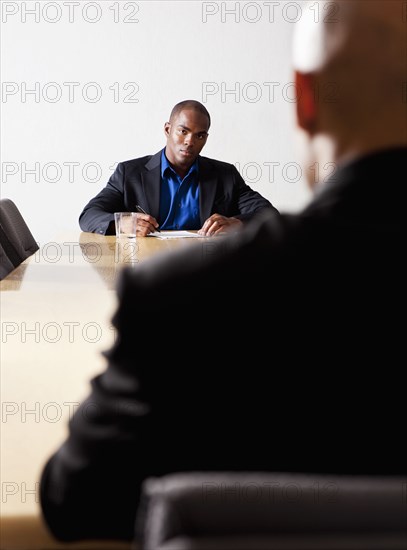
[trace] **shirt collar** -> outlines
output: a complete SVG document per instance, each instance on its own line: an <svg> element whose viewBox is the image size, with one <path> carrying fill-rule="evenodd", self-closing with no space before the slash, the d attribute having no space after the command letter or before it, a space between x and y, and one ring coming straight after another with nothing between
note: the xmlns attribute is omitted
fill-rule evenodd
<svg viewBox="0 0 407 550"><path fill-rule="evenodd" d="M165 147L162 151L161 156L161 177L164 177L167 170L167 169L171 170L175 175L176 173L170 164L165 154ZM190 168L186 177L193 173L194 172L198 173L198 158L197 158Z"/></svg>

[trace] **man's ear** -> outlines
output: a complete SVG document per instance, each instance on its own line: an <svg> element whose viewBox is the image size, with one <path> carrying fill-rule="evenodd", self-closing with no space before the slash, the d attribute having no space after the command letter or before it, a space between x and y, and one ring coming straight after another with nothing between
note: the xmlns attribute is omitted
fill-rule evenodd
<svg viewBox="0 0 407 550"><path fill-rule="evenodd" d="M164 132L167 138L168 136L169 138L170 126L171 126L170 122L166 122L164 126Z"/></svg>
<svg viewBox="0 0 407 550"><path fill-rule="evenodd" d="M315 134L317 125L317 111L315 87L316 84L314 75L310 73L305 74L299 72L295 72L295 78L297 93L297 121L299 126L311 136Z"/></svg>

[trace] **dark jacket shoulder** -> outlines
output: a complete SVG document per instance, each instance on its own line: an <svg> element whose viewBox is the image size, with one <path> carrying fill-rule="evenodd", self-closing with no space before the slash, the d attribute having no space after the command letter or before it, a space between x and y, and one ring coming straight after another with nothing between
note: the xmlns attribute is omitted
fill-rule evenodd
<svg viewBox="0 0 407 550"><path fill-rule="evenodd" d="M226 162L215 159L209 158L210 157L198 156L200 167L212 171L219 173L217 174L222 174L229 175L233 172L237 172L236 167L231 163Z"/></svg>
<svg viewBox="0 0 407 550"><path fill-rule="evenodd" d="M151 160L155 155L145 155L147 156L140 157L133 159L126 160L119 163L125 170L127 172L132 170L145 169L145 167Z"/></svg>

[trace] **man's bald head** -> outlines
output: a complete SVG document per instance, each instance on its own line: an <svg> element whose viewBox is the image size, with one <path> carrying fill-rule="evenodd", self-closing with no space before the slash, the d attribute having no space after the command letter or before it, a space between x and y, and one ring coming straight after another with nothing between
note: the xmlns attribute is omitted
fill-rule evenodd
<svg viewBox="0 0 407 550"><path fill-rule="evenodd" d="M298 102L300 125L312 136L323 134L330 136L334 142L339 157L352 153L357 154L380 148L407 144L407 103L404 97L407 61L407 32L404 0L340 0L334 1L320 0L318 4L319 10L315 11L315 2L308 2L304 5L302 18L297 24L293 45L293 62L299 84L299 95L304 94L312 76L315 106L310 104L310 97Z"/></svg>
<svg viewBox="0 0 407 550"><path fill-rule="evenodd" d="M404 0L339 0L318 0L318 10L315 9L315 2L307 1L303 9L303 16L296 26L293 45L293 60L294 68L301 72L314 72L322 70L331 62L351 56L366 62L366 53L383 52L385 57L387 49L395 46L406 52L406 8ZM396 57L393 61L398 62Z"/></svg>

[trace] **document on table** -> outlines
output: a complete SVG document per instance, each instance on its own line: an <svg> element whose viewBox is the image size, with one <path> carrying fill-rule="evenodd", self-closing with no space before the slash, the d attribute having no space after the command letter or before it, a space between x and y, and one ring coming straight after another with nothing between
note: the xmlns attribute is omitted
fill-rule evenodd
<svg viewBox="0 0 407 550"><path fill-rule="evenodd" d="M149 234L148 237L155 237L161 239L187 238L205 238L205 236L192 232L184 230L176 231L171 230L169 231L163 231L159 232L155 231L155 232Z"/></svg>

